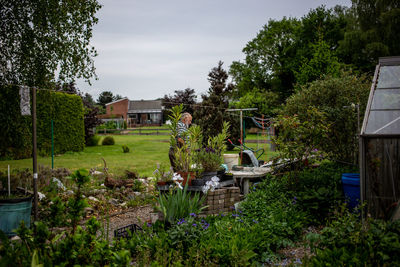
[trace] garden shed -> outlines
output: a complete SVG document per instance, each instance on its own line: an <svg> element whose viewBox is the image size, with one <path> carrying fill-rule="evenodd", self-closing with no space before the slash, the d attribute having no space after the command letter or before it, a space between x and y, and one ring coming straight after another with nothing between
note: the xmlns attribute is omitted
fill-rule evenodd
<svg viewBox="0 0 400 267"><path fill-rule="evenodd" d="M373 218L389 218L393 209L399 200L400 194L400 57L385 57L379 59L379 63L376 67L362 127L360 134L360 179L361 201L367 201L367 211Z"/></svg>

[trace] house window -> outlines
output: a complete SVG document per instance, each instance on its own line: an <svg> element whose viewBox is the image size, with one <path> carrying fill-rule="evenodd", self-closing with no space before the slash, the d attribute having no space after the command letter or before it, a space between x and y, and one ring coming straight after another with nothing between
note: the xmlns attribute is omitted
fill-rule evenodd
<svg viewBox="0 0 400 267"><path fill-rule="evenodd" d="M150 115L150 119L152 122L153 123L159 123L161 119L161 114L159 113L151 113Z"/></svg>

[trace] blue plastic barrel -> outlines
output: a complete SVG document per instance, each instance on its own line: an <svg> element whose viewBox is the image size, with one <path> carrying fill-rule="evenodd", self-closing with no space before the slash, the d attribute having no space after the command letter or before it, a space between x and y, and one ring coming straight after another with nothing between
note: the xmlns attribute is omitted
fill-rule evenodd
<svg viewBox="0 0 400 267"><path fill-rule="evenodd" d="M0 199L0 229L8 236L14 236L17 234L13 230L17 229L22 221L24 221L25 226L29 228L30 226L31 213L32 201L32 197L26 197L28 198L10 199Z"/></svg>
<svg viewBox="0 0 400 267"><path fill-rule="evenodd" d="M348 206L352 209L353 209L358 205L360 204L360 174L358 173L343 173L342 176L342 183L344 192Z"/></svg>

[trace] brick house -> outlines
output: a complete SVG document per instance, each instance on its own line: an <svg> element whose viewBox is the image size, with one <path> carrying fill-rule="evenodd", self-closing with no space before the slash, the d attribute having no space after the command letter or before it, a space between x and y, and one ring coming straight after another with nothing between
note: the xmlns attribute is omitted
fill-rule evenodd
<svg viewBox="0 0 400 267"><path fill-rule="evenodd" d="M125 97L125 98L120 99L106 104L106 117L109 118L115 117L116 118L121 118L121 117L126 121L128 117L127 115L129 102L129 99Z"/></svg>
<svg viewBox="0 0 400 267"><path fill-rule="evenodd" d="M124 98L119 100L111 102L106 105L106 113L103 119L110 118L124 118L122 119L128 123L128 127L157 125L158 126L162 125L163 109L161 100L129 100L128 98Z"/></svg>

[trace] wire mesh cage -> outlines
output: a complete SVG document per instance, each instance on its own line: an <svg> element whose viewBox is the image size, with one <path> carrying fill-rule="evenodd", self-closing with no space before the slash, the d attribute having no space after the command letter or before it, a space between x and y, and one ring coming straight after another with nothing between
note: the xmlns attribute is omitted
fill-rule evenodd
<svg viewBox="0 0 400 267"><path fill-rule="evenodd" d="M131 224L126 226L125 226L121 228L114 230L114 237L117 238L127 238L132 235L138 231L142 231L143 229L139 226L136 224Z"/></svg>

